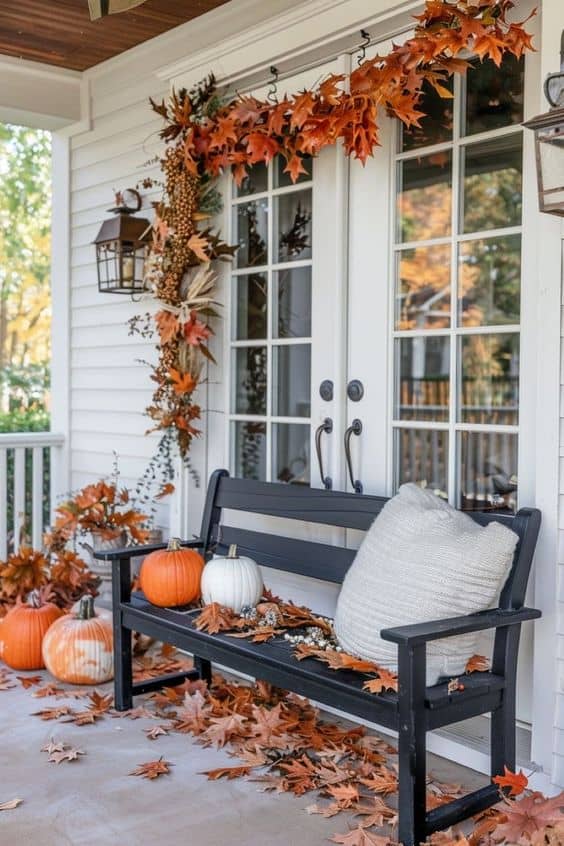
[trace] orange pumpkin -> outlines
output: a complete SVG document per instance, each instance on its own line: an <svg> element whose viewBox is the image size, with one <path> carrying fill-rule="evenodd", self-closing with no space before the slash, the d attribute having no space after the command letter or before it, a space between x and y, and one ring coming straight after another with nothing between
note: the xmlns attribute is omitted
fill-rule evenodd
<svg viewBox="0 0 564 846"><path fill-rule="evenodd" d="M8 612L2 622L1 631L1 657L7 665L16 670L36 670L41 669L45 666L42 656L42 642L47 631L53 623L61 617L63 611L53 604L48 602L44 602L37 591L32 591L28 597L27 603L17 605Z"/></svg>
<svg viewBox="0 0 564 846"><path fill-rule="evenodd" d="M43 659L48 670L58 680L74 684L96 684L106 682L113 678L113 636L111 619L105 614L96 614L92 595L81 598L78 612L65 615L55 622L46 635L43 642Z"/></svg>
<svg viewBox="0 0 564 846"><path fill-rule="evenodd" d="M181 547L179 539L174 538L169 541L167 549L151 552L143 561L140 572L140 586L146 597L152 604L162 607L184 605L192 602L200 597L200 584L204 563L202 556L196 550Z"/></svg>

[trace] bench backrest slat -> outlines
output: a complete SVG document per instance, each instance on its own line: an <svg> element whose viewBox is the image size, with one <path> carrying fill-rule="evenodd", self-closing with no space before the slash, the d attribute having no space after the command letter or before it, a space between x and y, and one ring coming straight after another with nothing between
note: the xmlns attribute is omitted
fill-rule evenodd
<svg viewBox="0 0 564 846"><path fill-rule="evenodd" d="M230 543L237 543L241 554L254 558L261 565L330 582L341 583L355 555L356 551L313 541L248 530L232 525L236 520L236 515L230 517L228 525L223 520L223 510L237 511L347 529L367 530L389 499L385 497L351 494L313 489L309 487L260 482L229 477L227 470L217 470L211 476L202 522L202 536L208 549L224 555ZM513 515L479 512L467 512L481 526L497 520L517 533L519 540L511 570L500 597L500 608L518 608L523 606L528 578L540 525L540 511L526 508Z"/></svg>
<svg viewBox="0 0 564 846"><path fill-rule="evenodd" d="M375 496L360 496L353 494L314 489L304 486L273 483L264 483L227 477L223 477L219 484L216 503L220 508L230 509L270 516L293 519L319 524L366 531L386 502L388 498Z"/></svg>
<svg viewBox="0 0 564 846"><path fill-rule="evenodd" d="M230 544L237 544L239 555L250 557L264 566L340 584L351 564L356 552L353 550L310 541L301 540L236 528L224 525L221 530L220 541L216 546L216 553L222 555L226 554Z"/></svg>

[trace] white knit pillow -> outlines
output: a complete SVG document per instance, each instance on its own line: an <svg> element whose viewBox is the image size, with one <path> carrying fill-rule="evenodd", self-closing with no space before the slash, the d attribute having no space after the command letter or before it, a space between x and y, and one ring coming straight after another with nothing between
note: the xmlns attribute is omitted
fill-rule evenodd
<svg viewBox="0 0 564 846"><path fill-rule="evenodd" d="M494 521L483 528L467 515L454 509L440 498L414 484L406 484L385 506L368 531L344 580L338 600L335 618L335 630L339 643L347 652L373 661L387 668L397 669L397 645L380 639L380 629L465 615L495 606L511 565L518 538L514 532ZM463 673L468 659L475 653L478 636L473 634L430 642L427 646L427 684L434 685L441 676L453 677Z"/></svg>

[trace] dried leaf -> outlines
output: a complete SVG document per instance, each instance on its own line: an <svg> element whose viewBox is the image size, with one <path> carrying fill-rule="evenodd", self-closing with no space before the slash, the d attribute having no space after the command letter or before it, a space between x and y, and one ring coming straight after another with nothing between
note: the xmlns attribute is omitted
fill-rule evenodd
<svg viewBox="0 0 564 846"><path fill-rule="evenodd" d="M473 655L468 661L466 666L465 671L468 675L474 672L485 672L490 670L490 662L488 658L484 656L480 655Z"/></svg>
<svg viewBox="0 0 564 846"><path fill-rule="evenodd" d="M514 773L506 767L504 767L504 775L495 777L491 780L501 788L508 791L507 795L511 797L515 797L523 793L526 789L528 785L528 779L521 769L518 773Z"/></svg>
<svg viewBox="0 0 564 846"><path fill-rule="evenodd" d="M0 803L0 811L12 810L16 808L23 803L23 799L17 798Z"/></svg>
<svg viewBox="0 0 564 846"><path fill-rule="evenodd" d="M200 772L200 774L208 776L208 780L216 780L225 777L229 780L233 780L245 776L249 775L252 769L250 766L234 766L232 767L223 767L212 770Z"/></svg>
<svg viewBox="0 0 564 846"><path fill-rule="evenodd" d="M56 707L41 710L37 712L33 712L32 716L37 716L46 721L57 720L64 716L73 715L74 713L72 709L68 706L54 706Z"/></svg>
<svg viewBox="0 0 564 846"><path fill-rule="evenodd" d="M144 729L146 735L149 740L155 740L159 737L168 735L169 733L168 727L163 725L158 725L151 728Z"/></svg>
<svg viewBox="0 0 564 846"><path fill-rule="evenodd" d="M165 774L169 774L172 764L161 757L157 760L139 764L134 771L130 772L129 775L142 777L148 779L153 780Z"/></svg>
<svg viewBox="0 0 564 846"><path fill-rule="evenodd" d="M58 764L64 761L70 762L78 760L86 754L83 750L73 747L68 747L61 750L53 751L49 756L48 761Z"/></svg>
<svg viewBox="0 0 564 846"><path fill-rule="evenodd" d="M388 846L392 843L387 836L382 836L377 834L373 834L359 826L357 828L346 833L342 834L335 834L330 841L347 846Z"/></svg>
<svg viewBox="0 0 564 846"><path fill-rule="evenodd" d="M15 676L19 681L24 689L28 689L31 687L38 685L42 682L42 677L39 675L32 676Z"/></svg>
<svg viewBox="0 0 564 846"><path fill-rule="evenodd" d="M206 606L201 612L195 621L195 628L200 631L205 631L211 634L215 634L220 631L224 631L232 629L237 618L230 609L215 602Z"/></svg>

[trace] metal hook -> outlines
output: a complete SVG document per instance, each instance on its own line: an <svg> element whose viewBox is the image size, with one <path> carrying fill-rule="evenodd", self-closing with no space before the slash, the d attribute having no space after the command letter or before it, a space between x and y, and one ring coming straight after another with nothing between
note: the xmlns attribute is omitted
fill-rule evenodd
<svg viewBox="0 0 564 846"><path fill-rule="evenodd" d="M279 73L278 69L277 69L273 64L270 68L270 72L273 77L268 94L267 93L267 98L271 103L276 104L278 103L277 90L277 85Z"/></svg>
<svg viewBox="0 0 564 846"><path fill-rule="evenodd" d="M357 61L359 68L366 57L366 50L369 45L371 40L370 35L367 30L361 28L360 34L363 40L363 44L361 46L359 55Z"/></svg>

